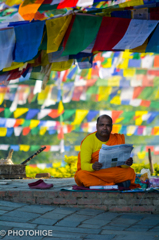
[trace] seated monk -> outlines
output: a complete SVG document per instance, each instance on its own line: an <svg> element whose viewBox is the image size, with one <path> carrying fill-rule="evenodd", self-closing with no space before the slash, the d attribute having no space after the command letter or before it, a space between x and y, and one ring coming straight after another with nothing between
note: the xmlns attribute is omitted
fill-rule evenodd
<svg viewBox="0 0 159 240"><path fill-rule="evenodd" d="M98 162L99 151L104 143L109 146L116 145L125 144L125 138L123 134L111 134L112 128L112 118L107 115L103 115L98 117L96 126L97 130L96 132L92 133L85 137L81 143L81 150L78 155L77 170L74 177L76 182L78 186L83 186L87 187L94 186L114 185L118 184L119 186L128 187L131 189L139 187L140 189L140 184L135 184L135 179L136 175L133 169L130 167L133 163L133 159L129 158L126 162L127 166L126 165L104 169L102 169L102 164Z"/></svg>

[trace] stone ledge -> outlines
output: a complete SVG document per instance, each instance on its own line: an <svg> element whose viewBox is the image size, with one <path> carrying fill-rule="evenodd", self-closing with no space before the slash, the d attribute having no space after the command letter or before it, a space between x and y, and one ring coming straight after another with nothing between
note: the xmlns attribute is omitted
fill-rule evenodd
<svg viewBox="0 0 159 240"><path fill-rule="evenodd" d="M61 206L86 208L101 209L106 211L117 212L137 212L159 214L159 199L158 201L159 194L154 192L146 193L122 193L90 192L71 192L65 191L35 190L5 190L0 192L0 200L10 201L15 202L19 202L31 204L40 204Z"/></svg>

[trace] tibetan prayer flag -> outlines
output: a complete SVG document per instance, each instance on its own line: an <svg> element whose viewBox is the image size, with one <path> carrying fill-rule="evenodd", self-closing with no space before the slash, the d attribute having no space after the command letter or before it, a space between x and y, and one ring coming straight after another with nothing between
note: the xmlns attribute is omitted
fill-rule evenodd
<svg viewBox="0 0 159 240"><path fill-rule="evenodd" d="M18 125L22 125L24 123L24 119L16 119L16 121L14 125L14 128L20 126Z"/></svg>
<svg viewBox="0 0 159 240"><path fill-rule="evenodd" d="M7 132L6 136L9 137L11 136L14 130L13 126L12 128L7 128Z"/></svg>
<svg viewBox="0 0 159 240"><path fill-rule="evenodd" d="M27 111L26 119L30 119L34 118L34 116L41 110L37 109L29 109L28 113Z"/></svg>
<svg viewBox="0 0 159 240"><path fill-rule="evenodd" d="M25 152L29 151L30 147L29 145L19 145L20 147L20 151L24 151Z"/></svg>
<svg viewBox="0 0 159 240"><path fill-rule="evenodd" d="M72 125L77 125L81 124L81 123L86 116L88 114L89 110L78 110L77 108L74 121L73 120Z"/></svg>
<svg viewBox="0 0 159 240"><path fill-rule="evenodd" d="M61 0L61 1L57 7L57 9L68 8L72 7L76 7L76 5L78 1L79 0Z"/></svg>
<svg viewBox="0 0 159 240"><path fill-rule="evenodd" d="M7 128L3 127L0 127L0 137L2 137L6 136L7 132Z"/></svg>
<svg viewBox="0 0 159 240"><path fill-rule="evenodd" d="M35 119L32 119L30 122L30 127L31 129L37 127L39 125L40 121Z"/></svg>
<svg viewBox="0 0 159 240"><path fill-rule="evenodd" d="M28 108L17 108L14 112L14 118L18 118L19 117L28 111Z"/></svg>
<svg viewBox="0 0 159 240"><path fill-rule="evenodd" d="M15 33L14 28L8 28L10 29L0 30L0 47L1 45L0 52L0 70L4 69L2 68L10 67L13 61L13 52L15 45Z"/></svg>
<svg viewBox="0 0 159 240"><path fill-rule="evenodd" d="M58 107L58 114L62 114L64 111L64 107L62 101L60 101Z"/></svg>
<svg viewBox="0 0 159 240"><path fill-rule="evenodd" d="M28 23L14 27L16 38L15 57L15 62L26 62L32 59L37 55L38 51L42 38L45 21L38 21L36 22Z"/></svg>
<svg viewBox="0 0 159 240"><path fill-rule="evenodd" d="M88 112L87 119L88 122L92 121L92 119L94 119L99 113L99 111L91 110Z"/></svg>
<svg viewBox="0 0 159 240"><path fill-rule="evenodd" d="M62 116L64 121L68 119L73 115L74 115L76 110L75 109L71 109L69 110L65 110Z"/></svg>
<svg viewBox="0 0 159 240"><path fill-rule="evenodd" d="M47 37L47 53L58 51L60 45L68 27L71 21L72 17L72 15L66 15L66 16L50 19L46 21Z"/></svg>
<svg viewBox="0 0 159 240"><path fill-rule="evenodd" d="M131 20L131 19L120 18L104 17L102 18L102 22L97 36L93 50L93 52L96 51L111 51L116 44L121 40L125 33L128 27Z"/></svg>
<svg viewBox="0 0 159 240"><path fill-rule="evenodd" d="M19 145L10 145L10 149L13 149L15 151L19 151Z"/></svg>
<svg viewBox="0 0 159 240"><path fill-rule="evenodd" d="M100 25L101 25L102 17L92 16L80 15L76 15L73 24L72 28L65 46L63 54L62 53L63 56L76 54L82 51L88 47L90 43L92 43L96 36L98 32ZM66 35L65 37L67 37L67 32ZM67 30L70 31L70 29Z"/></svg>
<svg viewBox="0 0 159 240"><path fill-rule="evenodd" d="M5 108L4 111L4 116L5 118L9 118L10 117L12 113L9 108Z"/></svg>
<svg viewBox="0 0 159 240"><path fill-rule="evenodd" d="M22 19L29 20L31 21L34 17L37 12L37 11L41 5L44 1L45 0L36 0L34 1L30 0L27 0L23 1L19 7L19 14L24 18Z"/></svg>
<svg viewBox="0 0 159 240"><path fill-rule="evenodd" d="M159 25L158 25L153 33L150 38L148 42L148 44L146 48L146 52L150 52L159 53L159 37L158 39L159 31Z"/></svg>
<svg viewBox="0 0 159 240"><path fill-rule="evenodd" d="M124 111L112 111L112 117L113 123L116 123L116 120L120 117L123 112Z"/></svg>
<svg viewBox="0 0 159 240"><path fill-rule="evenodd" d="M28 135L31 129L29 128L31 127L24 127L22 132L23 136L24 136Z"/></svg>

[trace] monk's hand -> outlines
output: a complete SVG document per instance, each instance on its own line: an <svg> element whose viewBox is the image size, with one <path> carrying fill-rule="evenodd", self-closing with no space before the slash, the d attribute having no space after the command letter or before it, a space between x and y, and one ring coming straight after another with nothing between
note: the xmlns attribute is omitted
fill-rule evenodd
<svg viewBox="0 0 159 240"><path fill-rule="evenodd" d="M133 158L129 157L131 158L127 159L125 163L129 166L131 166L133 163Z"/></svg>
<svg viewBox="0 0 159 240"><path fill-rule="evenodd" d="M95 162L92 166L92 168L96 171L100 170L102 168L102 164L98 162Z"/></svg>

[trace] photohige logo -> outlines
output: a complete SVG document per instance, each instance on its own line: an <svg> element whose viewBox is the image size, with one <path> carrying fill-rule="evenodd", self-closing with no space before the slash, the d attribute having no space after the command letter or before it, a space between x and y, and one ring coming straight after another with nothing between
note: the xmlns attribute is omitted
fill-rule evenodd
<svg viewBox="0 0 159 240"><path fill-rule="evenodd" d="M52 230L10 230L6 231L4 230L0 230L0 236L6 236L4 235L11 236L21 236L19 237L26 236L32 237L37 236L44 236L42 237L48 236L52 236Z"/></svg>
<svg viewBox="0 0 159 240"><path fill-rule="evenodd" d="M0 230L0 236L5 236L7 233L5 230Z"/></svg>

